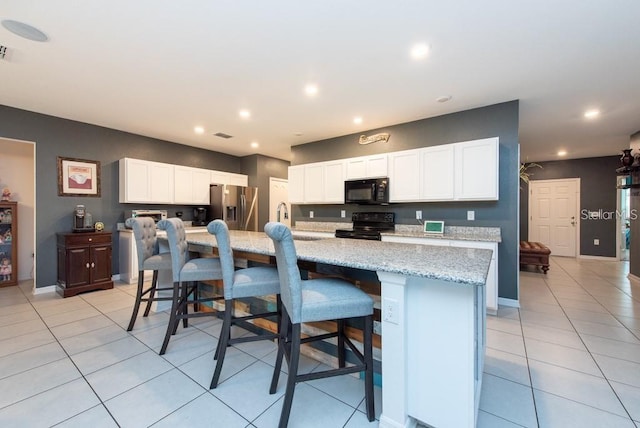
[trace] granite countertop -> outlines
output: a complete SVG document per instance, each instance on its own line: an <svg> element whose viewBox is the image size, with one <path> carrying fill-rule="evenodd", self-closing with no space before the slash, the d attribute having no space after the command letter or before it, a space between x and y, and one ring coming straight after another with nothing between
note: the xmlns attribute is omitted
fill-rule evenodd
<svg viewBox="0 0 640 428"><path fill-rule="evenodd" d="M395 232L383 232L381 236L388 236L411 237L456 240L491 242L501 243L501 232L499 227L445 226L445 230L443 234L436 234L424 233L422 225L415 225L395 224ZM319 222L297 221L292 229L293 233L300 232L323 232L334 233L336 229L352 229L354 225L350 222Z"/></svg>
<svg viewBox="0 0 640 428"><path fill-rule="evenodd" d="M443 234L424 233L422 225L400 225L396 224L395 232L382 233L383 236L391 236L414 237L439 239L477 241L501 243L501 232L499 227L479 227L457 226L446 226Z"/></svg>
<svg viewBox="0 0 640 428"><path fill-rule="evenodd" d="M335 238L313 240L295 240L298 258L307 261L374 271L382 271L399 274L443 280L455 283L474 285L484 285L492 255L492 250L433 246L418 244L409 244ZM272 242L263 232L230 231L231 245L234 250L266 255L276 255ZM214 248L217 244L214 236L207 233L192 233L187 236L187 240L190 244Z"/></svg>

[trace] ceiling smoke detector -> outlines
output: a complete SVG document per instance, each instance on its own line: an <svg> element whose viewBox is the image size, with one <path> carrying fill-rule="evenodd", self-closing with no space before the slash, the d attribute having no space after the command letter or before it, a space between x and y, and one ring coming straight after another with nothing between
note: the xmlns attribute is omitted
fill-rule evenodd
<svg viewBox="0 0 640 428"><path fill-rule="evenodd" d="M222 132L218 132L212 135L225 139L229 139L233 137L232 136L224 133Z"/></svg>

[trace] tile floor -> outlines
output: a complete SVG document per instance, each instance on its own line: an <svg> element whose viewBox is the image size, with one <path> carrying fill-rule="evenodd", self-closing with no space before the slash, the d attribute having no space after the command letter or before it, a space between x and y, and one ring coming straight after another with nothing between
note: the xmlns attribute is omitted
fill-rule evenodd
<svg viewBox="0 0 640 428"><path fill-rule="evenodd" d="M212 356L220 326L219 320L201 319L188 329L179 329L164 357L157 354L168 318L166 312L139 319L132 333L125 332L133 301L134 286L119 284L113 290L88 293L64 300L52 294L32 296L30 282L0 290L0 427L180 427L276 427L286 378L282 375L277 395L267 394L275 353L275 345L262 341L235 346L228 352L220 386L215 391L207 389L213 369ZM627 279L628 263L554 258L548 276L537 272L521 272L521 309L501 307L498 317L488 317L487 349L478 427L640 427L640 288L632 286ZM351 376L307 382L297 387L289 427L343 427L378 426L365 420L362 382ZM320 364L305 357L304 370L319 370ZM380 414L380 389L376 388L376 411ZM249 334L239 328L234 335Z"/></svg>

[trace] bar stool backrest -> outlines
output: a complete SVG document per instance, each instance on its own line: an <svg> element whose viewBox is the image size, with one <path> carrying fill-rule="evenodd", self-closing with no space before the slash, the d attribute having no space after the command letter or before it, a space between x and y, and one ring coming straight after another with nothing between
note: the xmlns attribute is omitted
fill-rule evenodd
<svg viewBox="0 0 640 428"><path fill-rule="evenodd" d="M141 217L139 218L130 218L125 221L125 225L133 230L134 237L136 242L137 253L139 270L143 270L144 261L151 257L151 256L159 254L159 245L157 241L156 230L156 223L152 218L146 217Z"/></svg>
<svg viewBox="0 0 640 428"><path fill-rule="evenodd" d="M280 280L280 291L282 303L285 307L292 323L301 323L302 292L301 289L302 285L300 273L297 263L297 256L293 238L290 230L286 225L276 222L270 222L265 225L264 231L273 241L275 247L277 267Z"/></svg>
<svg viewBox="0 0 640 428"><path fill-rule="evenodd" d="M234 281L234 276L235 268L232 248L231 247L228 227L223 220L217 219L208 224L207 229L209 233L215 236L222 270L225 299L228 296L233 296L232 288Z"/></svg>
<svg viewBox="0 0 640 428"><path fill-rule="evenodd" d="M180 274L182 269L188 260L188 244L186 240L186 235L183 222L178 218L169 218L158 222L158 228L166 231L170 251L171 255L173 280L175 282L180 282Z"/></svg>

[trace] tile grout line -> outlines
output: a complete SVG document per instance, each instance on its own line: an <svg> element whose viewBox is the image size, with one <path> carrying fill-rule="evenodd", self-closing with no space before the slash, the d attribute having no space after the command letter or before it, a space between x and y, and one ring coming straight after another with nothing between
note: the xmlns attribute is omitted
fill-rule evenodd
<svg viewBox="0 0 640 428"><path fill-rule="evenodd" d="M629 411L606 375L600 366L589 348L576 328L573 322L566 313L565 309L558 300L554 292L549 285L546 278L545 280L545 284L562 310L562 311L573 328L579 339L583 344L589 355L607 383L612 392L626 413L630 421L635 424ZM561 265L559 264L560 268L582 288L587 293L592 297L593 297L574 276ZM602 278L597 273L590 269L591 272L599 278ZM603 409L597 409L597 410L607 411ZM585 405L585 403L580 403ZM597 407L589 406L595 408ZM562 398L569 399L564 397Z"/></svg>

